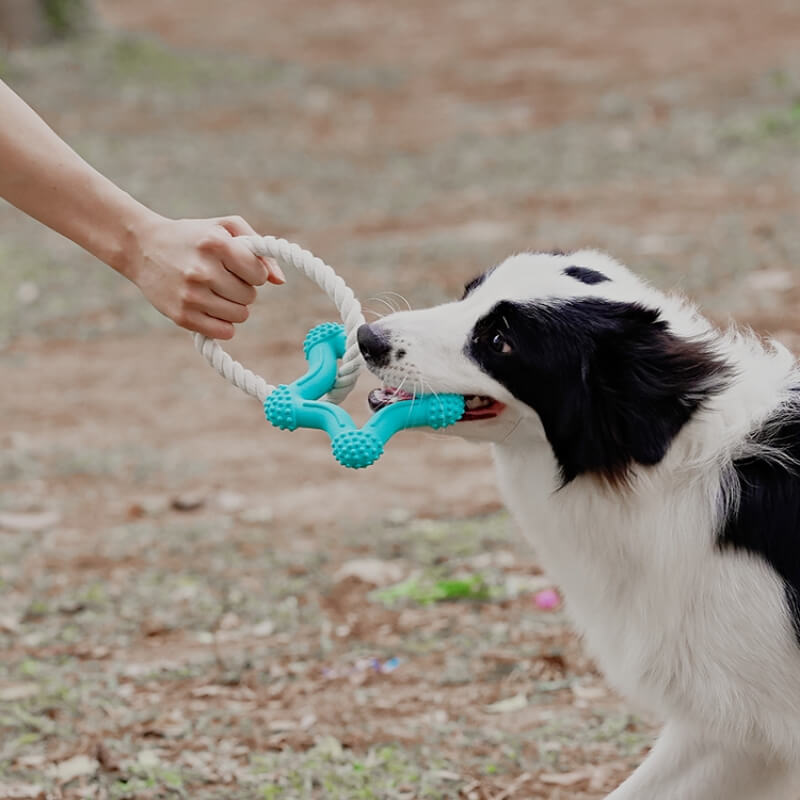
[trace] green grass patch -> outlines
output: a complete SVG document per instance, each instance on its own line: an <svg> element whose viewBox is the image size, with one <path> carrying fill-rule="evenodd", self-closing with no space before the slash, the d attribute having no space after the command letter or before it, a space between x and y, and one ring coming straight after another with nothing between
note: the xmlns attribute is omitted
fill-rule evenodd
<svg viewBox="0 0 800 800"><path fill-rule="evenodd" d="M489 601L495 593L483 577L477 574L461 578L444 578L438 579L424 574L419 576L414 576L393 586L380 590L373 595L376 599L388 605L393 605L404 600L408 600L423 605L449 601Z"/></svg>

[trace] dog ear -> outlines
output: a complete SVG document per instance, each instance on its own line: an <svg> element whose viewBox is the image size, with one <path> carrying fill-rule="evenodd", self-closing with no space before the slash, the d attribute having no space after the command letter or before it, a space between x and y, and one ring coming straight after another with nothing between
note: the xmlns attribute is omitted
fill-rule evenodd
<svg viewBox="0 0 800 800"><path fill-rule="evenodd" d="M729 370L705 343L675 336L656 311L634 304L600 302L583 305L579 312L581 331L580 366L581 380L566 390L568 395L556 436L571 439L562 443L560 456L565 483L584 472L598 472L613 482L624 481L632 464L653 465L661 461L674 438L706 399L723 387Z"/></svg>

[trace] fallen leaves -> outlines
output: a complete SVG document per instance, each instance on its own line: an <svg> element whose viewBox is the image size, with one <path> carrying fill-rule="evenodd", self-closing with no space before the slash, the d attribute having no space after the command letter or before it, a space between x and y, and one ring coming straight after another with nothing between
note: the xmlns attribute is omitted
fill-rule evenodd
<svg viewBox="0 0 800 800"><path fill-rule="evenodd" d="M588 765L576 770L559 773L543 773L538 776L539 782L547 786L574 787L584 784L586 789L593 792L607 790L620 781L617 775L625 775L629 769L625 763L616 761L605 764L595 765Z"/></svg>
<svg viewBox="0 0 800 800"><path fill-rule="evenodd" d="M57 764L52 767L49 772L58 784L65 784L79 777L95 775L100 765L98 761L83 754L79 754Z"/></svg>
<svg viewBox="0 0 800 800"><path fill-rule="evenodd" d="M3 800L45 800L46 794L43 787L35 784L7 783L0 783L0 798Z"/></svg>
<svg viewBox="0 0 800 800"><path fill-rule="evenodd" d="M56 511L40 511L38 512L0 512L0 528L12 532L25 532L36 533L44 531L57 525L61 519L60 513Z"/></svg>
<svg viewBox="0 0 800 800"><path fill-rule="evenodd" d="M496 702L486 707L486 712L492 714L505 714L523 710L528 706L528 697L524 694L517 694L517 695Z"/></svg>
<svg viewBox="0 0 800 800"><path fill-rule="evenodd" d="M5 702L9 702L18 701L33 697L40 693L41 689L38 684L30 682L8 685L4 686L0 686L0 701Z"/></svg>
<svg viewBox="0 0 800 800"><path fill-rule="evenodd" d="M341 566L334 576L334 580L339 583L349 579L354 579L374 587L383 587L398 583L404 578L406 570L403 565L395 561L389 561L373 558L352 559Z"/></svg>

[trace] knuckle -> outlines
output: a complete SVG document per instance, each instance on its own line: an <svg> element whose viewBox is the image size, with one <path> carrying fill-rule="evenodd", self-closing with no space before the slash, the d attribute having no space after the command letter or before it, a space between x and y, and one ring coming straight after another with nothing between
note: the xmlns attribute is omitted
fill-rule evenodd
<svg viewBox="0 0 800 800"><path fill-rule="evenodd" d="M252 271L253 274L251 282L252 286L262 286L267 282L269 275L268 270L261 261L257 261L255 267Z"/></svg>
<svg viewBox="0 0 800 800"><path fill-rule="evenodd" d="M208 284L211 279L211 272L205 265L199 264L195 264L186 269L185 275L187 282L192 285L203 284ZM187 291L191 291L190 287Z"/></svg>
<svg viewBox="0 0 800 800"><path fill-rule="evenodd" d="M194 288L190 285L183 285L179 291L178 297L181 311L184 311L194 305L196 298L196 294Z"/></svg>
<svg viewBox="0 0 800 800"><path fill-rule="evenodd" d="M218 250L226 244L230 240L230 236L227 235L222 228L214 227L203 236L200 242L200 248L207 251L214 251Z"/></svg>
<svg viewBox="0 0 800 800"><path fill-rule="evenodd" d="M243 322L247 320L249 316L249 311L247 307L241 304L234 312L236 319L231 321L238 322Z"/></svg>
<svg viewBox="0 0 800 800"><path fill-rule="evenodd" d="M252 286L248 286L244 292L245 298L245 304L250 304L256 301L257 295L257 290Z"/></svg>

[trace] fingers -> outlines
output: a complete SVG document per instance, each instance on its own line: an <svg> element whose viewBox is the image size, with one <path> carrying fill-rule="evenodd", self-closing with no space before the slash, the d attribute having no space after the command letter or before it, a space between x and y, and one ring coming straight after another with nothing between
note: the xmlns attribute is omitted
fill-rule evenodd
<svg viewBox="0 0 800 800"><path fill-rule="evenodd" d="M236 215L218 218L216 222L233 236L253 236L257 235L254 229L240 216Z"/></svg>
<svg viewBox="0 0 800 800"><path fill-rule="evenodd" d="M268 281L273 284L278 285L285 283L285 276L282 270L276 260L268 257L265 257L261 259L266 266L269 272Z"/></svg>
<svg viewBox="0 0 800 800"><path fill-rule="evenodd" d="M208 290L198 294L197 299L193 298L187 302L187 309L199 311L224 322L239 323L246 321L249 316L249 310L246 305L231 301Z"/></svg>
<svg viewBox="0 0 800 800"><path fill-rule="evenodd" d="M175 321L182 327L193 332L198 332L210 338L224 340L229 340L233 338L234 334L234 326L232 323L212 317L197 310L192 311L187 311L180 319Z"/></svg>
<svg viewBox="0 0 800 800"><path fill-rule="evenodd" d="M217 219L218 224L233 236L257 236L256 232L241 216L230 216ZM285 276L277 262L271 258L266 258L257 256L258 260L267 268L268 274L267 280L271 283L279 285L285 282Z"/></svg>
<svg viewBox="0 0 800 800"><path fill-rule="evenodd" d="M234 303L248 305L254 302L258 294L254 287L239 278L227 269L217 269L212 275L208 284L210 289L217 295Z"/></svg>
<svg viewBox="0 0 800 800"><path fill-rule="evenodd" d="M243 240L233 237L226 228L222 227L207 237L200 247L212 254L224 263L226 268L248 284L258 286L263 285L268 279L273 283L279 284L285 282L285 277L276 263L271 259L263 259L255 255L248 244Z"/></svg>

